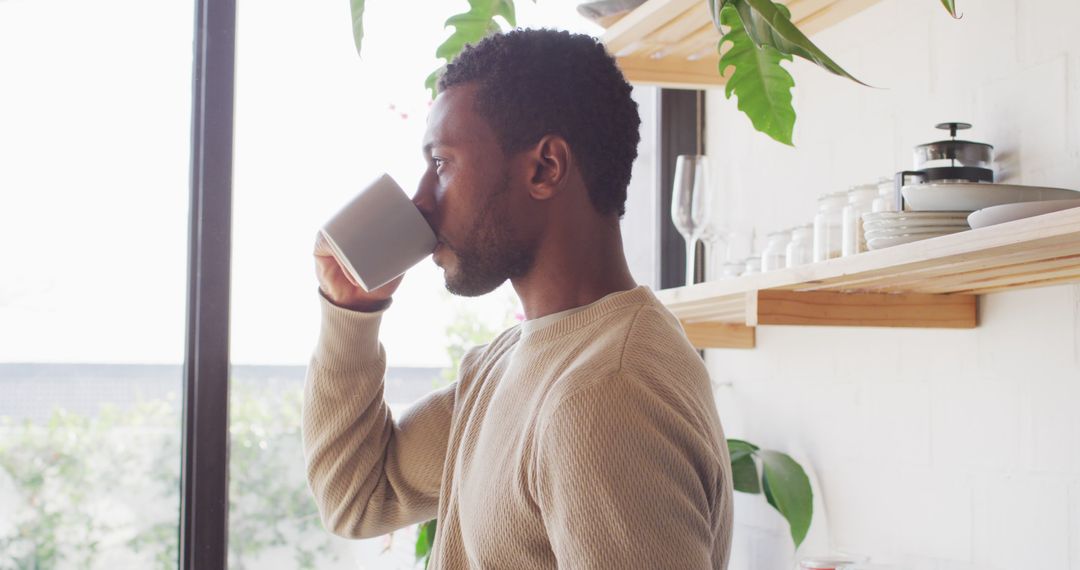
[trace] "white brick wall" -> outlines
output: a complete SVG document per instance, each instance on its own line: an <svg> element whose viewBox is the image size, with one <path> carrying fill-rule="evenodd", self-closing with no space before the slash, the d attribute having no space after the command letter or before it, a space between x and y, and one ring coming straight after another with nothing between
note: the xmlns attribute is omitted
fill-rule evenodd
<svg viewBox="0 0 1080 570"><path fill-rule="evenodd" d="M717 403L727 434L790 453L812 471L817 511L806 545L795 554L784 521L758 496L737 497L733 569L790 569L797 556L840 549L934 570L1035 568L1080 570L1080 285L1069 285L986 296L980 303L981 326L971 332L810 327L761 327L755 351L708 351L707 360L717 385ZM995 144L1003 181L1080 188L1080 0L960 0L961 21L950 20L937 0L887 0L815 38L842 66L879 90L860 87L799 61L790 67L797 83L795 150L758 135L720 90L708 93L708 150L723 190L723 221L733 228L767 231L810 221L816 196L910 168L912 146L940 138L933 124L956 119L975 123L969 139Z"/></svg>
<svg viewBox="0 0 1080 570"><path fill-rule="evenodd" d="M1080 559L1080 480L1074 480L1070 490L1070 500L1071 504L1070 515L1070 525L1069 538L1071 551L1070 556L1070 562L1074 569Z"/></svg>

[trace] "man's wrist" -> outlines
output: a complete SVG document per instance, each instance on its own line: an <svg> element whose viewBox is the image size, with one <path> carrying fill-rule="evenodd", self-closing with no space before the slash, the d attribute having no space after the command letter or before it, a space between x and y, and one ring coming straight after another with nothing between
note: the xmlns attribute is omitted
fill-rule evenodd
<svg viewBox="0 0 1080 570"><path fill-rule="evenodd" d="M359 312L370 313L380 312L388 308L392 304L393 298L388 298L383 300L359 302L350 304L343 304L333 301L320 287L318 290L320 295L327 300L330 304L343 309Z"/></svg>

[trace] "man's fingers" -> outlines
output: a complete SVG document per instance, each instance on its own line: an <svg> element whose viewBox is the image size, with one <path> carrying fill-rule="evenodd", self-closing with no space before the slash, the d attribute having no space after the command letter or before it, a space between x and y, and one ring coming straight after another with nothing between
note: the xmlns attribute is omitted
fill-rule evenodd
<svg viewBox="0 0 1080 570"><path fill-rule="evenodd" d="M349 283L355 287L363 289L360 284L356 282L352 276L349 271L348 271L343 267L341 267L341 272L349 282Z"/></svg>
<svg viewBox="0 0 1080 570"><path fill-rule="evenodd" d="M323 257L332 255L332 252L323 236L321 231L317 233L314 249L314 255Z"/></svg>
<svg viewBox="0 0 1080 570"><path fill-rule="evenodd" d="M315 257L332 258L332 265L324 263L325 269L332 274L337 273L344 277L347 282L354 287L362 289L364 288L357 282L346 268L341 260L339 260L327 243L321 232L318 231L314 248L314 253Z"/></svg>

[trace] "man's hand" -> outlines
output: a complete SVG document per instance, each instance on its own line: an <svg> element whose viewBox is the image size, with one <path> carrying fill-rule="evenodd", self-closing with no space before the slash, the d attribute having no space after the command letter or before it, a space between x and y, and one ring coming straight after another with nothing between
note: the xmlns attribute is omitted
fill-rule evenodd
<svg viewBox="0 0 1080 570"><path fill-rule="evenodd" d="M403 275L372 291L365 291L349 274L334 255L329 245L319 231L314 248L317 275L320 289L330 301L339 306L353 310L371 312L383 309L402 281Z"/></svg>

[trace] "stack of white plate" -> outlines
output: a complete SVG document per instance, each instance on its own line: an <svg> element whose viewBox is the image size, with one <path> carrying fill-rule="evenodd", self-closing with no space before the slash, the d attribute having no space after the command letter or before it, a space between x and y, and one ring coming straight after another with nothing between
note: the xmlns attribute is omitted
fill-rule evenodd
<svg viewBox="0 0 1080 570"><path fill-rule="evenodd" d="M970 229L967 218L971 211L924 211L922 212L884 212L868 213L863 215L863 227L868 248L874 250L955 233Z"/></svg>

